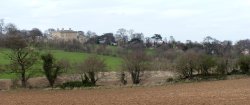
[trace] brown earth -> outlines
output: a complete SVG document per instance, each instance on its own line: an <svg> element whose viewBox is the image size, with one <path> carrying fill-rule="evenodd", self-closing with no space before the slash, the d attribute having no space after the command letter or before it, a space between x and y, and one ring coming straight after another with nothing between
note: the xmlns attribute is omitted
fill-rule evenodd
<svg viewBox="0 0 250 105"><path fill-rule="evenodd" d="M171 85L163 86L145 87L121 88L115 88L107 89L103 88L95 89L71 90L14 90L10 91L0 92L0 105L250 105L250 77L245 79L232 80L218 81L205 82L197 83L187 83Z"/></svg>

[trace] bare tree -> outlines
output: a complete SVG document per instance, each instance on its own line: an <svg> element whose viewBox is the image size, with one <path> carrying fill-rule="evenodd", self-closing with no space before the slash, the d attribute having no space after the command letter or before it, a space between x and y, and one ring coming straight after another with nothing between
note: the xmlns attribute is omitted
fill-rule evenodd
<svg viewBox="0 0 250 105"><path fill-rule="evenodd" d="M117 44L121 46L125 45L128 40L127 38L128 36L128 31L126 29L122 28L118 29L118 31L116 33L116 37L115 35L116 41L119 43Z"/></svg>
<svg viewBox="0 0 250 105"><path fill-rule="evenodd" d="M89 30L89 31L86 32L86 34L87 38L91 38L97 35L96 33Z"/></svg>
<svg viewBox="0 0 250 105"><path fill-rule="evenodd" d="M133 84L139 84L141 82L141 78L143 75L144 71L149 70L150 64L150 60L149 58L143 50L136 50L135 52L135 50L131 52L124 57L124 63L123 68L124 70L129 72L130 73Z"/></svg>
<svg viewBox="0 0 250 105"><path fill-rule="evenodd" d="M22 85L22 87L26 87L27 83L27 81L31 76L32 75L28 73L28 70L31 70L31 68L36 62L39 54L36 50L35 48L28 46L29 45L26 40L23 34L18 30L17 30L13 24L9 24L11 25L7 25L6 29L9 29L7 30L7 34L6 43L7 47L11 49L11 53L9 54L10 62L10 66L13 71L19 74L20 74Z"/></svg>
<svg viewBox="0 0 250 105"><path fill-rule="evenodd" d="M28 79L32 76L32 75L27 72L32 69L30 68L35 64L37 60L38 52L35 51L35 49L27 47L28 48L25 48L17 50L12 50L11 55L10 53L9 57L11 61L11 64L10 65L12 70L17 73L20 74L22 83L22 87L26 87L27 83L26 85Z"/></svg>
<svg viewBox="0 0 250 105"><path fill-rule="evenodd" d="M150 48L152 46L151 39L150 37L146 37L145 40L145 44L147 48Z"/></svg>
<svg viewBox="0 0 250 105"><path fill-rule="evenodd" d="M117 33L116 31L117 34L122 36L127 35L127 30L123 28L119 28L121 29L118 29Z"/></svg>
<svg viewBox="0 0 250 105"><path fill-rule="evenodd" d="M56 30L52 28L50 28L44 31L44 37L46 37L48 39L52 37L51 35L53 34L51 33L56 31Z"/></svg>
<svg viewBox="0 0 250 105"><path fill-rule="evenodd" d="M12 23L8 23L4 28L5 31L7 35L16 34L18 31L17 27L13 24Z"/></svg>
<svg viewBox="0 0 250 105"><path fill-rule="evenodd" d="M221 57L222 53L221 50L222 46L220 41L216 39L209 36L208 35L205 39L204 37L203 45L206 52L206 54L213 55L220 55Z"/></svg>
<svg viewBox="0 0 250 105"><path fill-rule="evenodd" d="M2 35L4 30L4 19L0 19L0 35Z"/></svg>
<svg viewBox="0 0 250 105"><path fill-rule="evenodd" d="M130 37L134 34L134 30L132 29L131 29L127 31L129 36L130 36ZM132 39L133 38L131 38L131 39Z"/></svg>
<svg viewBox="0 0 250 105"><path fill-rule="evenodd" d="M116 75L119 80L119 81L121 84L122 85L126 85L127 83L127 76L125 71L123 70L120 71L116 73L118 74Z"/></svg>
<svg viewBox="0 0 250 105"><path fill-rule="evenodd" d="M140 50L145 48L144 41L144 37L143 33L135 33L131 35L131 40L128 42L128 46L127 47L133 50L138 50L139 49Z"/></svg>
<svg viewBox="0 0 250 105"><path fill-rule="evenodd" d="M250 50L250 39L245 39L247 40L241 40L236 43L234 47L235 47L235 51L236 50L238 55L240 55L242 52L243 51L247 49L248 50Z"/></svg>
<svg viewBox="0 0 250 105"><path fill-rule="evenodd" d="M106 65L104 60L100 58L96 55L94 55L89 57L85 60L83 61L85 62L80 63L78 66L79 71L81 74L82 80L84 76L85 81L89 82L93 84L97 84L96 83L99 79L100 77L98 75L99 72L104 72L106 69Z"/></svg>
<svg viewBox="0 0 250 105"><path fill-rule="evenodd" d="M193 78L194 74L194 71L198 69L197 68L199 67L199 56L196 54L198 53L192 50L190 50L188 51L179 57L177 60L176 66L177 72L181 74L182 77L183 75L183 78Z"/></svg>
<svg viewBox="0 0 250 105"><path fill-rule="evenodd" d="M4 20L2 19L0 19L0 47L4 47Z"/></svg>

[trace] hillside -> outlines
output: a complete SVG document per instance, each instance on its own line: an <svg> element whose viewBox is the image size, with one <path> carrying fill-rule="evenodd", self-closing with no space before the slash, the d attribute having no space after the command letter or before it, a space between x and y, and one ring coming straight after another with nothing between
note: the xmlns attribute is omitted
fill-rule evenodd
<svg viewBox="0 0 250 105"><path fill-rule="evenodd" d="M84 61L87 57L91 55L92 54L87 53L73 52L68 52L60 50L50 50L51 53L54 54L55 58L59 60L62 59L68 60L71 64L73 64ZM100 57L104 59L107 65L107 69L110 71L116 71L120 69L120 64L121 66L122 59L118 57L108 56L99 55ZM9 60L8 55L10 52L10 50L6 49L0 49L0 65L2 65L2 67L5 65L9 64ZM4 73L0 73L0 78L12 78L16 76L8 71ZM37 75L41 74L42 64L42 63L40 60L34 67L37 71ZM42 51L41 54L45 52L46 51ZM72 69L71 71L73 71Z"/></svg>

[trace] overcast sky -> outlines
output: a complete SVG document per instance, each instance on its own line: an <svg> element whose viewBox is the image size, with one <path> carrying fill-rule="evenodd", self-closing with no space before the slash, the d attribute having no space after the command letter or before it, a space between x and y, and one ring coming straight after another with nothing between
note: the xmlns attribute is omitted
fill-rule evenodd
<svg viewBox="0 0 250 105"><path fill-rule="evenodd" d="M142 32L146 36L151 36L156 33L160 34L164 37L174 36L176 40L184 41L190 39L194 41L202 41L205 36L211 36L221 40L231 40L235 41L242 39L250 38L250 0L1 0L0 14L0 18L4 18L6 22L11 22L17 25L18 29L31 29L36 27L44 31L49 28L71 28L74 30L80 30L85 31L90 30L96 32L97 34L101 34L109 32L116 32L118 28L133 29L137 32Z"/></svg>

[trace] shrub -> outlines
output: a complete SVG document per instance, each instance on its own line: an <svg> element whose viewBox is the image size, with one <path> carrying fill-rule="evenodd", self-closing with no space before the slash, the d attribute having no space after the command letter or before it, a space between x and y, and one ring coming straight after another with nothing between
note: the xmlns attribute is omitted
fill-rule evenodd
<svg viewBox="0 0 250 105"><path fill-rule="evenodd" d="M228 65L227 61L221 58L217 60L217 62L216 66L217 64L216 73L220 75L224 75L227 74L228 71L227 70L228 66L227 68Z"/></svg>
<svg viewBox="0 0 250 105"><path fill-rule="evenodd" d="M171 77L167 79L166 82L173 82L175 80Z"/></svg>
<svg viewBox="0 0 250 105"><path fill-rule="evenodd" d="M190 50L188 51L184 54L179 57L176 61L176 68L178 73L181 74L182 78L191 78L189 79L193 78L194 74L194 71L198 69L196 68L198 68L200 63L199 58L200 58L199 54L196 54L198 53L192 50Z"/></svg>
<svg viewBox="0 0 250 105"><path fill-rule="evenodd" d="M55 60L52 54L48 53L49 54L45 54L41 56L41 57L43 61L43 67L44 73L46 77L49 82L50 86L53 87L56 79L57 79L57 76L61 73L62 67L55 63Z"/></svg>
<svg viewBox="0 0 250 105"><path fill-rule="evenodd" d="M97 75L101 72L107 71L106 70L106 68L107 66L104 60L97 56L98 55L95 55L88 57L86 60L81 63L79 63L78 67L78 71L79 71L82 77L84 77L85 80L94 84L100 79L100 76Z"/></svg>
<svg viewBox="0 0 250 105"><path fill-rule="evenodd" d="M63 89L68 88L73 89L74 88L85 87L89 87L96 86L96 85L90 82L86 81L71 81L69 82L63 83L63 84L59 86L59 87Z"/></svg>
<svg viewBox="0 0 250 105"><path fill-rule="evenodd" d="M131 76L131 81L132 79L133 84L139 84L141 82L143 74L145 73L143 72L150 69L150 59L148 55L146 54L144 50L136 50L138 51L133 51L127 55L122 59L124 59L124 63L123 63L122 67L124 71L128 71Z"/></svg>
<svg viewBox="0 0 250 105"><path fill-rule="evenodd" d="M234 70L236 69L232 70L229 74L228 72L228 75L238 75L243 73L238 70Z"/></svg>
<svg viewBox="0 0 250 105"><path fill-rule="evenodd" d="M238 64L240 68L242 70L242 74L243 73L245 74L249 72L250 66L250 56L241 56L238 61Z"/></svg>
<svg viewBox="0 0 250 105"><path fill-rule="evenodd" d="M124 71L120 71L122 72L118 73L118 78L119 78L121 83L124 85L128 84L127 83L127 77Z"/></svg>
<svg viewBox="0 0 250 105"><path fill-rule="evenodd" d="M211 70L211 67L212 69L215 65L216 67L216 62L214 58L215 57L209 56L211 55L202 54L199 58L198 64L199 63L200 64L200 68L201 74L206 76L207 74L208 76Z"/></svg>

